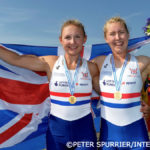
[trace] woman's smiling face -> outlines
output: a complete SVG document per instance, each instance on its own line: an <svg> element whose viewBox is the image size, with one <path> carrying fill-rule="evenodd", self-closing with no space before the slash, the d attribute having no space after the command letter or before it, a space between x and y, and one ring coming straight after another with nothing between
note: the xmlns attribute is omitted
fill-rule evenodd
<svg viewBox="0 0 150 150"><path fill-rule="evenodd" d="M115 22L113 23L108 23L106 27L106 31L105 38L106 41L109 45L112 50L113 53L121 53L125 51L126 53L127 49L129 36L129 34L126 30L125 26L121 23L119 22Z"/></svg>
<svg viewBox="0 0 150 150"><path fill-rule="evenodd" d="M86 39L87 39L82 30L82 29L74 25L69 25L65 27L64 26L62 33L60 37L60 42L62 45L66 53L73 56L74 55L79 55L82 50L83 45L86 41Z"/></svg>

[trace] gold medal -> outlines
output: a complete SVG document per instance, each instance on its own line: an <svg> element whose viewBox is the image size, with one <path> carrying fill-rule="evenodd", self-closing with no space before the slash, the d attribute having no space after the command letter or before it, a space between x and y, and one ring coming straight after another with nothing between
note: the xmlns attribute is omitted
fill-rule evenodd
<svg viewBox="0 0 150 150"><path fill-rule="evenodd" d="M75 104L76 102L76 97L75 96L71 96L69 97L69 101L71 104Z"/></svg>
<svg viewBox="0 0 150 150"><path fill-rule="evenodd" d="M117 100L120 100L122 97L122 93L120 91L116 91L114 94L114 98Z"/></svg>

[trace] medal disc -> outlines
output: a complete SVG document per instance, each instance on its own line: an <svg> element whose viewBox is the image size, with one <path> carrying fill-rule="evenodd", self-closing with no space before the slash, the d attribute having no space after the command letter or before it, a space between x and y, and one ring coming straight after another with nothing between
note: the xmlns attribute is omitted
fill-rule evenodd
<svg viewBox="0 0 150 150"><path fill-rule="evenodd" d="M116 91L114 94L114 98L117 100L120 100L122 97L122 93L120 91Z"/></svg>
<svg viewBox="0 0 150 150"><path fill-rule="evenodd" d="M69 97L69 101L71 104L75 104L76 102L76 97L75 96L71 96Z"/></svg>

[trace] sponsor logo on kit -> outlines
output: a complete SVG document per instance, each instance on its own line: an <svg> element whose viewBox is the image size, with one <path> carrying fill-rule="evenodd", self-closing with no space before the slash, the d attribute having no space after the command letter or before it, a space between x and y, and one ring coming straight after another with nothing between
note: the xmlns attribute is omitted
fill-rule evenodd
<svg viewBox="0 0 150 150"><path fill-rule="evenodd" d="M103 83L104 86L115 86L115 84L114 80L104 80Z"/></svg>
<svg viewBox="0 0 150 150"><path fill-rule="evenodd" d="M88 83L80 83L80 86L88 86Z"/></svg>
<svg viewBox="0 0 150 150"><path fill-rule="evenodd" d="M68 82L66 81L56 81L54 84L55 86L68 87Z"/></svg>
<svg viewBox="0 0 150 150"><path fill-rule="evenodd" d="M103 82L102 82L104 86L115 86L115 84L114 80L103 80ZM131 85L136 84L136 81L132 82L124 82L123 80L122 85Z"/></svg>
<svg viewBox="0 0 150 150"><path fill-rule="evenodd" d="M56 65L56 69L59 70L60 66L59 64L57 67Z"/></svg>
<svg viewBox="0 0 150 150"><path fill-rule="evenodd" d="M107 68L108 64L106 64L105 63L104 68Z"/></svg>
<svg viewBox="0 0 150 150"><path fill-rule="evenodd" d="M126 85L131 85L136 84L136 81L132 82L126 82Z"/></svg>

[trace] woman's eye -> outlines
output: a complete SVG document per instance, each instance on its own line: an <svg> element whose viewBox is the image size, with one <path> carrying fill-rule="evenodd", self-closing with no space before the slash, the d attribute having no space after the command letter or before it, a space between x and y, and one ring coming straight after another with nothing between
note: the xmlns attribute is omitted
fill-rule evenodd
<svg viewBox="0 0 150 150"><path fill-rule="evenodd" d="M70 39L71 37L70 36L66 36L65 39Z"/></svg>
<svg viewBox="0 0 150 150"><path fill-rule="evenodd" d="M74 37L79 38L81 37L78 35Z"/></svg>
<svg viewBox="0 0 150 150"><path fill-rule="evenodd" d="M120 31L120 34L124 34L125 32L124 31Z"/></svg>
<svg viewBox="0 0 150 150"><path fill-rule="evenodd" d="M109 34L112 36L114 36L116 34L113 32Z"/></svg>

